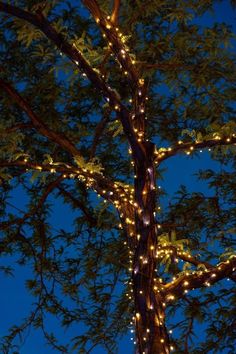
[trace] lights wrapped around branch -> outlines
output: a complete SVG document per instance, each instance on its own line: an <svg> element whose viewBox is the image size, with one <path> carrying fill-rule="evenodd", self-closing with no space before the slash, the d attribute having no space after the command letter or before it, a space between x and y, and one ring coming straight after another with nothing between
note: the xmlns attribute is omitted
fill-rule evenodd
<svg viewBox="0 0 236 354"><path fill-rule="evenodd" d="M221 137L217 135L212 139L209 139L205 141L199 142L197 139L195 142L185 143L181 140L179 140L175 146L166 148L161 148L155 151L156 159L154 160L158 163L172 156L181 151L185 152L186 155L190 155L193 151L198 150L199 152L203 152L203 149L208 149L208 151L211 151L211 148L215 146L226 145L236 144L236 134L233 134L227 137Z"/></svg>

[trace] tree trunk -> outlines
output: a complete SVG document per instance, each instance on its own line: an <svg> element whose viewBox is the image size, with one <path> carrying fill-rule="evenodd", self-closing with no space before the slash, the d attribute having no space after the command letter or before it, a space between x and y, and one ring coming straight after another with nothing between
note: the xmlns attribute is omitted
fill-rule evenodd
<svg viewBox="0 0 236 354"><path fill-rule="evenodd" d="M145 157L143 161L135 161L135 171L136 175L135 182L135 200L137 204L135 219L137 239L134 256L132 282L133 280L133 288L135 312L135 326L136 330L137 354L168 354L170 350L168 334L165 325L165 316L161 291L161 283L158 279L156 273L156 263L157 237L155 217L156 195L154 157L154 144L147 142L143 144L145 152Z"/></svg>

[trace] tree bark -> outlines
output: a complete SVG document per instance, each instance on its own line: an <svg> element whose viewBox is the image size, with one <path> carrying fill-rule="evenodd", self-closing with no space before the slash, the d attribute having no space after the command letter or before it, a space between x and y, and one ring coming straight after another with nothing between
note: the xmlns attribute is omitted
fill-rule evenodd
<svg viewBox="0 0 236 354"><path fill-rule="evenodd" d="M142 142L145 158L141 161L135 161L135 198L137 205L137 209L135 217L137 240L134 256L132 281L133 283L133 288L135 312L135 322L137 349L136 354L168 354L170 350L168 334L165 325L165 315L161 290L161 283L158 279L156 273L156 261L157 237L155 217L156 195L154 157L154 144L147 142Z"/></svg>

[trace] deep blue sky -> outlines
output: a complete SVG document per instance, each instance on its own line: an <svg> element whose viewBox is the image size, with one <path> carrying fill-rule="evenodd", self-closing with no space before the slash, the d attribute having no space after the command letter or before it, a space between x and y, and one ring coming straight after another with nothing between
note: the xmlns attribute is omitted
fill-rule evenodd
<svg viewBox="0 0 236 354"><path fill-rule="evenodd" d="M15 278L7 278L0 273L1 292L0 293L0 311L1 315L0 326L0 336L6 335L6 329L15 323L19 323L29 311L30 307L31 299L26 291L24 287L24 281L29 278L29 274L21 269L16 267ZM180 184L185 184L192 190L206 192L207 186L197 181L196 177L193 176L197 169L206 167L211 168L220 168L217 164L212 162L209 156L208 152L204 152L197 158L192 159L182 156L171 158L165 165L168 169L165 174L165 179L163 183L160 183L164 189L167 189L169 194L166 201L170 198L177 189ZM38 332L31 330L22 349L20 350L20 354L53 354L54 352L49 348L45 346L42 335ZM216 7L217 11L215 16L209 15L204 17L200 23L209 25L214 22L224 21L233 25L235 24L236 13L232 11L228 1L224 1ZM52 222L57 229L63 228L70 231L72 221L71 212L67 206L61 204L57 202L58 203L54 203ZM120 341L119 353L113 354L124 354L133 352L133 348L129 336ZM19 189L14 195L11 202L20 209L24 209L25 201L25 197ZM0 265L10 264L13 259L1 258ZM92 353L97 354L104 354L104 350L97 349ZM55 327L55 323L53 320L48 326ZM61 337L63 338L65 332L59 331ZM75 335L79 334L75 329ZM69 216L65 219L65 215Z"/></svg>

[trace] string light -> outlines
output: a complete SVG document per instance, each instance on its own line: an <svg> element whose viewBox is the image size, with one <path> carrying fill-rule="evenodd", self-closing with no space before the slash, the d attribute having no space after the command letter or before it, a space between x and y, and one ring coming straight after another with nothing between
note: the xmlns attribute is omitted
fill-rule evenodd
<svg viewBox="0 0 236 354"><path fill-rule="evenodd" d="M218 135L215 136L207 141L202 142L196 139L194 143L194 144L190 145L189 143L185 143L181 140L177 140L177 146L170 147L166 148L161 148L155 151L155 155L156 155L158 160L162 159L165 157L171 156L181 148L176 147L179 145L183 145L180 150L184 149L185 146L186 148L185 152L188 156L189 155L194 151L194 149L201 147L198 145L203 144L205 144L208 149L209 153L212 149L206 145L211 144L214 146L215 142L221 141L222 145L222 141L226 143L230 143L232 141L232 137L235 137L235 134L231 134L231 136L227 137L224 138ZM201 153L204 151L200 148L199 152Z"/></svg>

